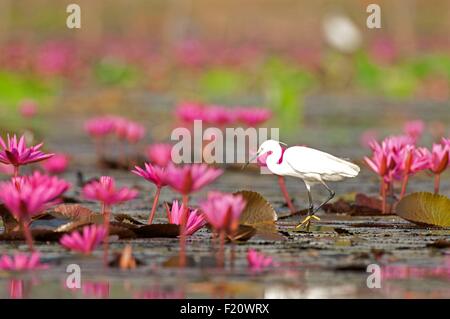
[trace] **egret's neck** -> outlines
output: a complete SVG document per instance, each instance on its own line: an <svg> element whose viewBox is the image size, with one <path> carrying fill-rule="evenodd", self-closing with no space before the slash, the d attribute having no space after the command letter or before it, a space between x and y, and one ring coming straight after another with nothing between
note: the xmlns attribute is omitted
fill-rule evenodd
<svg viewBox="0 0 450 319"><path fill-rule="evenodd" d="M270 171L275 174L280 175L282 175L281 164L278 163L282 155L282 150L281 146L277 144L271 151L272 153L268 156L266 160L266 164Z"/></svg>

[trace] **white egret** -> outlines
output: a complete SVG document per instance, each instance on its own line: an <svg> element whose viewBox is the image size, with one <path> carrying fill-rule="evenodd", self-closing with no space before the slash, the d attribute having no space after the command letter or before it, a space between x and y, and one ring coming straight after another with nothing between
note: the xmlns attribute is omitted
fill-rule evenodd
<svg viewBox="0 0 450 319"><path fill-rule="evenodd" d="M302 179L305 184L308 194L309 206L308 215L297 227L305 226L308 231L312 218L319 220L315 213L333 198L336 193L324 182L331 181L340 181L346 178L356 177L361 169L355 164L332 155L318 150L302 146L295 146L287 148L284 153L281 162L279 162L282 153L282 149L279 142L274 140L267 140L260 145L255 157L261 156L266 153L270 152L266 160L267 167L272 173L281 176L290 176ZM321 184L326 188L329 193L329 197L315 209L314 207L311 192L311 186L315 184Z"/></svg>

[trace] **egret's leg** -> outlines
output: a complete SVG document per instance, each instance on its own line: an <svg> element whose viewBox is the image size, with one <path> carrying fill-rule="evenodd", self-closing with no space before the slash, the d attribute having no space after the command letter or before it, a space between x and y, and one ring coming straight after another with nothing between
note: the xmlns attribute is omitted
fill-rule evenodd
<svg viewBox="0 0 450 319"><path fill-rule="evenodd" d="M305 185L307 189L308 195L309 205L308 214L306 218L298 225L297 224L296 228L299 228L305 225L307 231L309 231L309 228L311 223L311 219L313 218L319 220L319 218L315 216L314 215L314 207L311 192L310 188L311 188L309 184L305 182Z"/></svg>
<svg viewBox="0 0 450 319"><path fill-rule="evenodd" d="M313 213L314 214L319 210L332 199L334 198L335 194L335 192L331 189L328 186L325 182L321 181L322 185L327 189L329 193L329 197L314 210Z"/></svg>

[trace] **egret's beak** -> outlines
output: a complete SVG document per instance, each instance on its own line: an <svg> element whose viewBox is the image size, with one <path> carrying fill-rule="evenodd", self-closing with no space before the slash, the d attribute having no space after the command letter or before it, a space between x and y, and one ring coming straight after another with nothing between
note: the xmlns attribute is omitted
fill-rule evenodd
<svg viewBox="0 0 450 319"><path fill-rule="evenodd" d="M257 152L254 156L247 161L242 167L242 169L244 169L253 161L258 157L260 152Z"/></svg>

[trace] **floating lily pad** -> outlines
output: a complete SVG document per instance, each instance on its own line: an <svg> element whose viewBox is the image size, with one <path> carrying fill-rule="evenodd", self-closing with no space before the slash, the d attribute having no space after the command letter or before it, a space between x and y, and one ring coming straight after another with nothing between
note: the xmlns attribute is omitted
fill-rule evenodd
<svg viewBox="0 0 450 319"><path fill-rule="evenodd" d="M256 192L244 190L234 193L242 195L247 204L241 216L240 220L241 224L252 225L263 223L274 223L277 219L277 215L275 210L269 202L260 194Z"/></svg>
<svg viewBox="0 0 450 319"><path fill-rule="evenodd" d="M404 219L419 225L427 226L450 227L450 200L448 197L441 195L424 192L417 192L409 195L403 198L396 206L396 214Z"/></svg>

